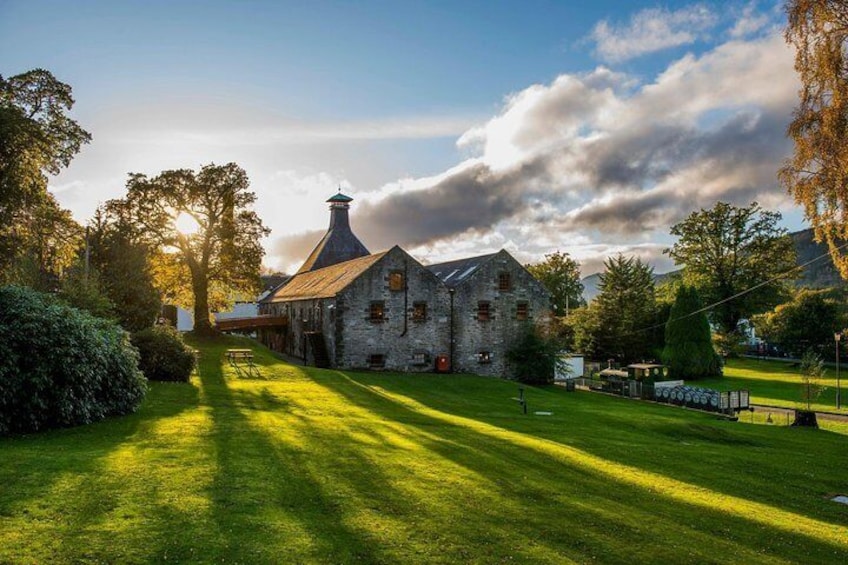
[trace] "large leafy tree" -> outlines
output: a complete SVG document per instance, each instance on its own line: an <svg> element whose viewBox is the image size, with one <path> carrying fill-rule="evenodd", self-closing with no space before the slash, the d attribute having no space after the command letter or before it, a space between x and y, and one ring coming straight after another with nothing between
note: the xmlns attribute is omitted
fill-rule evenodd
<svg viewBox="0 0 848 565"><path fill-rule="evenodd" d="M196 332L202 334L211 332L209 299L211 287L223 286L234 291L256 289L263 252L259 240L270 232L250 207L257 197L250 190L246 172L233 162L222 166L211 164L203 167L197 172L185 169L165 171L154 177L132 173L127 184L126 199L109 202L110 213L125 219L133 226L137 237L148 242L162 253L169 254L176 266L184 269L185 276L172 277L170 285L191 288ZM183 295L179 291L171 289L171 295ZM195 224L190 228L181 222L186 221Z"/></svg>
<svg viewBox="0 0 848 565"><path fill-rule="evenodd" d="M45 193L38 201L14 213L14 223L7 226L8 230L4 236L0 238L0 252L3 264L0 270L0 282L11 282L31 287L44 292L52 292L58 289L62 278L68 268L72 266L82 240L82 229L72 217L69 211L62 209L51 194Z"/></svg>
<svg viewBox="0 0 848 565"><path fill-rule="evenodd" d="M579 264L576 260L572 259L568 254L558 251L551 254L547 254L543 262L526 266L529 272L542 283L551 295L551 303L554 314L558 316L566 315L572 309L585 304L582 295L584 289L580 279Z"/></svg>
<svg viewBox="0 0 848 565"><path fill-rule="evenodd" d="M662 356L663 363L669 367L669 377L673 379L694 379L714 377L721 375L721 366L720 359L713 348L708 319L702 310L703 305L695 288L683 285L678 287L675 301L671 308L668 321L665 327L665 345Z"/></svg>
<svg viewBox="0 0 848 565"><path fill-rule="evenodd" d="M601 326L596 301L592 301L587 306L578 308L572 311L567 319L562 319L567 327L573 343L573 350L583 354L592 359L606 359L610 357L600 350L598 341Z"/></svg>
<svg viewBox="0 0 848 565"><path fill-rule="evenodd" d="M709 311L711 320L724 335L735 335L741 320L767 310L780 303L786 296L785 280L795 275L795 248L785 229L776 226L782 216L777 212L765 211L755 202L748 206L738 207L720 201L713 208L694 212L684 220L671 228L671 233L679 238L672 248L664 250L678 263L685 266L684 282L695 287L706 303L717 305Z"/></svg>
<svg viewBox="0 0 848 565"><path fill-rule="evenodd" d="M605 272L601 274L599 286L600 291L591 308L597 317L597 323L594 327L595 334L591 340L595 347L594 355L604 358L613 358L623 362L639 361L653 357L656 337L651 329L656 324L656 308L653 269L638 258L620 255L605 260Z"/></svg>
<svg viewBox="0 0 848 565"><path fill-rule="evenodd" d="M831 289L818 290L800 289L790 301L777 306L774 310L753 318L753 324L759 336L794 356L801 357L808 349L822 355L830 354L834 346L834 333L842 331L848 324L844 292Z"/></svg>
<svg viewBox="0 0 848 565"><path fill-rule="evenodd" d="M796 51L795 68L802 82L799 104L787 132L795 144L794 154L780 170L779 177L798 203L804 207L806 217L812 222L818 240L827 242L832 256L843 277L848 279L848 254L845 249L840 249L848 240L848 144L844 143L848 135L848 5L842 0L789 0L785 6L789 21L784 36Z"/></svg>
<svg viewBox="0 0 848 565"><path fill-rule="evenodd" d="M151 327L161 312L161 296L155 285L151 265L151 254L147 245L134 235L135 229L121 218L110 216L107 206L97 210L89 228L88 238L90 261L90 271L86 281L89 285L96 285L99 292L113 304L114 317L128 331L135 332Z"/></svg>
<svg viewBox="0 0 848 565"><path fill-rule="evenodd" d="M42 69L37 69L7 78L0 76L0 274L1 279L30 283L25 279L14 279L15 274L30 268L27 264L29 258L43 259L46 252L62 255L62 251L44 249L49 234L45 234L45 226L59 221L65 225L68 218L60 218L62 211L47 192L47 174L58 174L92 137L67 115L74 103L70 86L57 80L50 72ZM26 247L40 247L41 256L23 253Z"/></svg>

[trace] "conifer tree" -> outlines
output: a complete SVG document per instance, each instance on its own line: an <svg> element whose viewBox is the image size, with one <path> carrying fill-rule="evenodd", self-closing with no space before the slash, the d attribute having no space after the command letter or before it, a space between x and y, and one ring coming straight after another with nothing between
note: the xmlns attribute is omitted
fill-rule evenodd
<svg viewBox="0 0 848 565"><path fill-rule="evenodd" d="M697 291L694 287L683 285L678 290L665 330L665 346L662 357L664 364L668 366L668 376L672 379L697 379L721 376L721 366L720 359L713 348L709 324L705 312L699 312L703 306Z"/></svg>

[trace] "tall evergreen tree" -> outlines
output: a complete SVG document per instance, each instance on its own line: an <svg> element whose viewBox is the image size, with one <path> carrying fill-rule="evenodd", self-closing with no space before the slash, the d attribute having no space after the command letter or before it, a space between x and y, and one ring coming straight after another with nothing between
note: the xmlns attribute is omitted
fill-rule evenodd
<svg viewBox="0 0 848 565"><path fill-rule="evenodd" d="M99 274L96 280L99 289L113 304L114 317L127 331L136 332L152 326L161 311L161 300L159 291L155 287L150 261L151 257L148 246L133 235L132 227L122 218L110 214L107 206L96 211L89 233L90 260L92 271Z"/></svg>
<svg viewBox="0 0 848 565"><path fill-rule="evenodd" d="M668 321L665 328L665 346L662 356L663 363L669 367L668 376L673 379L697 379L721 376L721 362L712 345L710 327L705 313L699 311L704 307L696 288L684 285L679 287L675 301L671 309Z"/></svg>
<svg viewBox="0 0 848 565"><path fill-rule="evenodd" d="M638 258L619 256L608 259L605 263L606 270L600 277L600 291L593 309L597 312L598 322L594 339L597 350L595 354L625 362L639 361L654 357L653 349L654 337L649 328L655 324L656 305L653 269Z"/></svg>

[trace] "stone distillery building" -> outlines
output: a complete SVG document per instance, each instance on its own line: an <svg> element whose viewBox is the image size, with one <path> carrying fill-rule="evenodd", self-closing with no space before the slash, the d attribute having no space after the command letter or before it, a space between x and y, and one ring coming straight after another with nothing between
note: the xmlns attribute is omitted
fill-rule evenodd
<svg viewBox="0 0 848 565"><path fill-rule="evenodd" d="M496 376L510 376L504 355L529 324L547 323L550 313L550 297L545 289L507 251L425 266L398 246L372 255L351 230L349 214L351 198L340 193L330 198L330 224L327 232L292 278L260 301L258 312L286 320L286 324L260 329L259 339L274 350L303 359L306 363L326 367L385 369L397 371L454 371Z"/></svg>

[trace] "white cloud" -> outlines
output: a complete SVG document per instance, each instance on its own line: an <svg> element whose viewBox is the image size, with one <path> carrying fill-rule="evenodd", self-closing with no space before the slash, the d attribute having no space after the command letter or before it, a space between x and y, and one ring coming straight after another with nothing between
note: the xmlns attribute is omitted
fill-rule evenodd
<svg viewBox="0 0 848 565"><path fill-rule="evenodd" d="M755 199L772 208L787 206L788 197L777 185L775 172L791 147L784 134L795 100L797 85L791 53L777 30L757 39L728 41L698 57L689 54L674 62L651 83L640 85L632 78L602 67L588 74L560 76L548 84L536 84L507 98L502 111L485 123L467 131L457 142L473 156L443 173L424 179L405 179L366 196L352 215L359 223L358 233L369 247L382 248L398 242L425 260L440 261L513 245L521 261L537 260L557 248L569 252L588 265L600 265L607 255L625 251L650 260L661 272L672 267L659 251L669 243L668 227L700 207L711 207L718 199L744 205Z"/></svg>
<svg viewBox="0 0 848 565"><path fill-rule="evenodd" d="M645 9L635 14L627 25L621 26L612 25L606 20L599 22L592 31L590 38L596 42L596 53L603 61L618 62L634 58L639 56L677 46L692 44L718 23L718 17L703 3L671 11L660 8Z"/></svg>
<svg viewBox="0 0 848 565"><path fill-rule="evenodd" d="M749 36L760 31L770 23L771 19L768 14L758 11L756 2L751 2L743 8L741 13L728 33L733 38L741 38Z"/></svg>

